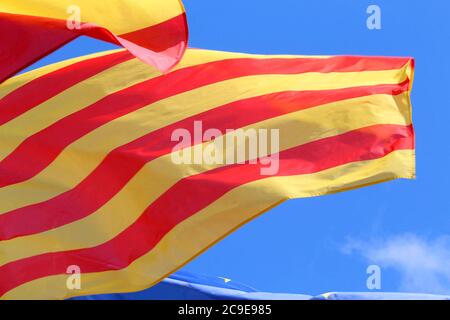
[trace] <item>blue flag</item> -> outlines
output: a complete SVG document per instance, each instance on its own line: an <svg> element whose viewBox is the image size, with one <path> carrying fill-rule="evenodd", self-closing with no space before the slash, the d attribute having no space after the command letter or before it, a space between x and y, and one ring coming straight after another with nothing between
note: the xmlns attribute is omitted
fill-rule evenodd
<svg viewBox="0 0 450 320"><path fill-rule="evenodd" d="M89 296L74 298L71 300L450 300L450 296L443 296L427 294L397 293L383 293L379 292L357 293L329 293L316 296L312 296L304 294L295 294L273 293L262 292L249 286L234 281L226 278L200 276L184 272L178 272L169 277L158 284L146 290L132 293L123 293Z"/></svg>

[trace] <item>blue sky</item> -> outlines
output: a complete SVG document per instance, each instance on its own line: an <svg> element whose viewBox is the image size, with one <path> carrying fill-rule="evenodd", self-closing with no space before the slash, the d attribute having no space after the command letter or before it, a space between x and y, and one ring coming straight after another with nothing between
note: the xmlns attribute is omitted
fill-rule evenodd
<svg viewBox="0 0 450 320"><path fill-rule="evenodd" d="M210 1L184 0L189 21L191 47L253 53L334 55L339 54L410 56L416 58L416 74L412 98L417 139L417 181L396 181L349 192L317 198L292 200L276 208L242 228L186 266L183 270L207 275L224 276L266 291L317 294L330 291L366 291L366 268L372 264L380 265L382 273L382 291L417 291L437 293L450 293L450 200L449 193L450 173L447 167L450 160L450 152L446 145L450 112L450 67L449 52L450 46L449 1L441 0L416 1L406 0L308 0L242 0ZM37 63L35 67L71 57L112 48L109 44L82 38ZM382 30L370 30L366 27L367 7L373 4L381 7Z"/></svg>

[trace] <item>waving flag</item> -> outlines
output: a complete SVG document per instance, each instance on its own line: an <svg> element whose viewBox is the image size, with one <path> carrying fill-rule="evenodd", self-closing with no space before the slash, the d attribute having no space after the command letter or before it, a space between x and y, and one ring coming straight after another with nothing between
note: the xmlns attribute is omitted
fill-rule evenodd
<svg viewBox="0 0 450 320"><path fill-rule="evenodd" d="M28 298L66 298L83 295L143 290L157 283L237 228L271 208L290 198L318 196L356 188L394 179L414 177L414 137L411 117L410 94L414 61L409 58L338 56L325 57L291 56L263 56L189 49L182 60L170 73L163 75L136 60L127 51L117 51L77 59L49 66L10 79L0 87L0 255L0 297L5 299ZM245 153L244 161L236 160L243 145L251 142L251 132L262 133L257 154ZM81 288L74 290L67 285L68 273L74 265L81 273ZM237 131L248 133L243 143L230 143ZM220 161L220 155L233 154L233 161ZM211 151L212 158L197 156ZM190 137L191 144L179 145Z"/></svg>
<svg viewBox="0 0 450 320"><path fill-rule="evenodd" d="M88 36L113 43L124 47L137 57L163 71L167 71L175 65L181 58L187 45L187 26L185 13L180 0L113 0L103 1L81 0L28 0L24 1L12 0L1 0L0 5L0 70L0 83L24 68L76 38L82 35Z"/></svg>

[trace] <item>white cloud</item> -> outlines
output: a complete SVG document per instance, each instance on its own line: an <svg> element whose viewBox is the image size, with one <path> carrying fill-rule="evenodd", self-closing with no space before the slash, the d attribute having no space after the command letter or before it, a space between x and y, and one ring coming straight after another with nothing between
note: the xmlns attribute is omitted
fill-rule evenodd
<svg viewBox="0 0 450 320"><path fill-rule="evenodd" d="M412 234L393 237L386 240L378 240L365 242L350 240L343 249L343 252L349 254L356 252L362 255L371 264L379 265L382 269L387 268L392 268L398 271L401 276L401 284L400 291L424 293L446 294L450 294L450 236L446 236L433 240L428 240Z"/></svg>

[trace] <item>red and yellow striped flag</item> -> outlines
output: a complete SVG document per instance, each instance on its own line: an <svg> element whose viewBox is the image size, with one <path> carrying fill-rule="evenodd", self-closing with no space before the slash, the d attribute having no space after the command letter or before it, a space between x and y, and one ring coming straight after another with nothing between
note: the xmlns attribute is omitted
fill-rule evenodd
<svg viewBox="0 0 450 320"><path fill-rule="evenodd" d="M0 86L0 295L4 299L31 298L58 299L91 294L138 291L157 283L240 226L287 199L323 195L365 186L398 178L413 178L415 174L414 139L411 116L410 93L414 60L406 58L340 56L322 57L290 56L262 56L189 49L179 65L165 76L134 59L127 51L108 52L52 65L10 79ZM199 161L175 161L178 155L189 156L209 149L240 128L245 132L277 129L278 147L274 152L275 139L260 148L256 162L250 153L245 155L243 162ZM69 266L77 266L82 273L80 289L72 290L66 286ZM262 173L270 156L276 156L277 168L268 175ZM190 135L192 144L178 148L182 134ZM225 152L239 150L239 144L226 144ZM198 135L199 123L205 135Z"/></svg>
<svg viewBox="0 0 450 320"><path fill-rule="evenodd" d="M180 60L187 46L188 35L186 17L183 6L180 0L110 0L106 1L80 0L1 0L0 5L0 64L0 83L14 74L81 35L85 35L122 46L137 57L163 71L168 71Z"/></svg>

